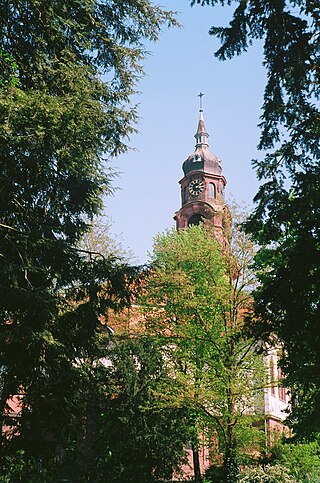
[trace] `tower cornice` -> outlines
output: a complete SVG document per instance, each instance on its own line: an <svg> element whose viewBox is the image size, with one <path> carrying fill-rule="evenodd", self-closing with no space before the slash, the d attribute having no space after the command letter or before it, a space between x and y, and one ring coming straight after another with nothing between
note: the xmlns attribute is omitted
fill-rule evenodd
<svg viewBox="0 0 320 483"><path fill-rule="evenodd" d="M179 184L181 185L185 182L184 181L188 180L192 177L201 176L209 179L221 180L226 187L227 183L227 180L224 175L206 172L202 170L195 170L190 172L179 180Z"/></svg>

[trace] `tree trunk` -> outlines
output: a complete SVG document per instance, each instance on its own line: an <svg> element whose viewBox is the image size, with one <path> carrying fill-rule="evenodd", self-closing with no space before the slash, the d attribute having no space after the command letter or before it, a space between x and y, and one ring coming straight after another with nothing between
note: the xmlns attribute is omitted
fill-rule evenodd
<svg viewBox="0 0 320 483"><path fill-rule="evenodd" d="M237 456L237 446L235 426L236 424L236 409L235 398L233 392L233 375L234 367L235 341L231 338L229 341L230 356L229 363L229 376L227 392L228 390L228 414L227 419L226 442L225 458L224 462L225 474L225 483L236 483L238 480L239 470ZM230 320L234 320L233 316Z"/></svg>
<svg viewBox="0 0 320 483"><path fill-rule="evenodd" d="M233 448L229 453L226 459L225 464L226 483L235 483L238 481L239 471L237 457L235 449Z"/></svg>
<svg viewBox="0 0 320 483"><path fill-rule="evenodd" d="M226 483L236 483L238 480L239 471L237 455L236 440L235 429L233 424L229 424L227 432L227 444L225 456L225 463L224 461Z"/></svg>
<svg viewBox="0 0 320 483"><path fill-rule="evenodd" d="M192 446L193 460L194 474L195 482L198 483L202 483L202 480L200 468L199 453L197 448L193 445Z"/></svg>

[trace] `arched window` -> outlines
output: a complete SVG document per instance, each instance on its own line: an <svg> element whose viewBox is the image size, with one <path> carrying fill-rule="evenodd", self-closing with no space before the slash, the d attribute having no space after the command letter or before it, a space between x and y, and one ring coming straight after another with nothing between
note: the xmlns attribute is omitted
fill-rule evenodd
<svg viewBox="0 0 320 483"><path fill-rule="evenodd" d="M216 198L216 188L214 183L209 183L208 186L208 197L213 199Z"/></svg>
<svg viewBox="0 0 320 483"><path fill-rule="evenodd" d="M188 226L195 225L199 225L199 223L203 221L203 216L202 218L201 214L195 214L191 216L188 221Z"/></svg>

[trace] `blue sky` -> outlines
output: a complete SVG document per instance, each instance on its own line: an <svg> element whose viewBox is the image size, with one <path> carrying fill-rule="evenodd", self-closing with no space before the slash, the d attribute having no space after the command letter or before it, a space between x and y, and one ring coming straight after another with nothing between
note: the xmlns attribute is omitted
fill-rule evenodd
<svg viewBox="0 0 320 483"><path fill-rule="evenodd" d="M131 248L139 263L147 262L147 252L151 250L153 238L156 234L174 226L173 215L180 207L180 191L178 182L182 177L182 163L194 149L194 134L198 123L199 91L204 93L203 102L205 123L209 136L210 150L222 158L223 172L228 182L226 194L233 197L237 202L250 204L259 186L250 161L262 155L256 149L259 139L259 123L266 75L262 63L262 50L260 42L251 47L248 52L230 61L220 62L214 56L214 52L219 46L219 41L208 34L211 25L225 25L233 12L230 7L190 7L187 0L167 0L160 2L165 8L178 11L178 19L182 25L181 29L163 30L158 43L146 46L150 53L144 64L146 75L138 85L140 93L132 101L140 104L138 110L140 116L139 133L131 138L130 146L135 149L113 161L113 166L119 174L113 185L118 188L113 196L106 199L106 214L111 216L113 222L112 231L121 235L124 247Z"/></svg>

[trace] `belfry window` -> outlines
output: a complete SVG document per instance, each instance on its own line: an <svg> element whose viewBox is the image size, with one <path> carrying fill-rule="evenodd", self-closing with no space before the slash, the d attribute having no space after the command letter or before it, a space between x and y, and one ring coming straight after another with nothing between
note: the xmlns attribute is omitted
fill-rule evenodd
<svg viewBox="0 0 320 483"><path fill-rule="evenodd" d="M208 186L208 197L212 199L216 198L216 188L214 183L209 183Z"/></svg>
<svg viewBox="0 0 320 483"><path fill-rule="evenodd" d="M202 222L204 218L200 215L202 214L195 214L191 216L188 221L188 226L195 225L199 225L201 221Z"/></svg>

